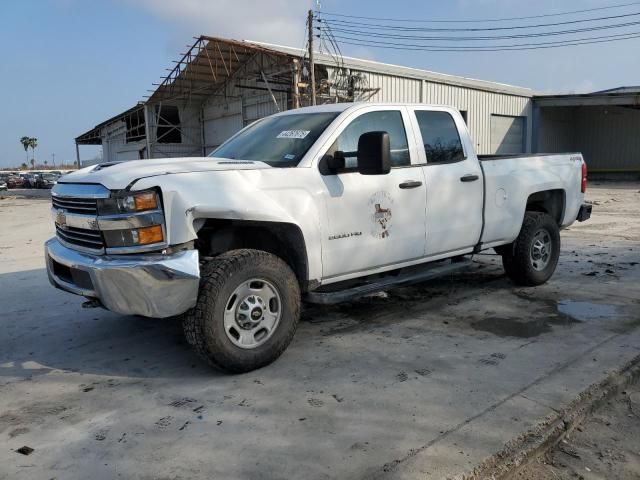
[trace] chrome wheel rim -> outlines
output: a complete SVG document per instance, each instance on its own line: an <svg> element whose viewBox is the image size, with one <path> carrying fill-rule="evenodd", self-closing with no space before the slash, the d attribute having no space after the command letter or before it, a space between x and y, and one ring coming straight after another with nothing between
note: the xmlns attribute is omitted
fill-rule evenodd
<svg viewBox="0 0 640 480"><path fill-rule="evenodd" d="M279 293L273 284L263 279L253 278L240 284L229 297L225 305L224 320L224 327L226 335L233 344L244 349L253 349L265 343L275 331L279 323L281 316L282 305Z"/></svg>
<svg viewBox="0 0 640 480"><path fill-rule="evenodd" d="M552 248L551 236L547 230L541 229L535 233L531 247L530 260L533 268L538 271L544 270L547 266L551 258Z"/></svg>

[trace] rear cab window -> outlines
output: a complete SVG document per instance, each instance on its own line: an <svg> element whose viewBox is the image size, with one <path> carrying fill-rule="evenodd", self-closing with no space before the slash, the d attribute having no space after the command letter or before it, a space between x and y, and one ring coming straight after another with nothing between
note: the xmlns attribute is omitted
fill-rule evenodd
<svg viewBox="0 0 640 480"><path fill-rule="evenodd" d="M444 111L416 110L415 114L419 127L427 162L427 164L450 163L461 161L466 158L457 126L454 119L450 113Z"/></svg>
<svg viewBox="0 0 640 480"><path fill-rule="evenodd" d="M327 152L328 155L334 155L336 151L341 151L345 157L345 170L350 171L357 169L357 154L358 140L362 134L375 131L384 131L389 134L391 153L391 167L407 166L411 164L407 137L401 111L397 110L382 110L364 113L356 118L343 130Z"/></svg>

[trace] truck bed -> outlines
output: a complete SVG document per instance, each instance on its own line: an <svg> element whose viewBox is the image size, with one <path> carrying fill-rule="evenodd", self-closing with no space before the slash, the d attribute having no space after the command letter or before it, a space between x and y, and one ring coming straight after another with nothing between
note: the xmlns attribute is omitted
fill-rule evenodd
<svg viewBox="0 0 640 480"><path fill-rule="evenodd" d="M554 153L539 153L517 154L502 154L504 155L493 154L477 155L478 159L481 161L499 160L508 159L515 159L535 157L555 156L560 155L580 155L580 152L563 152L562 154Z"/></svg>

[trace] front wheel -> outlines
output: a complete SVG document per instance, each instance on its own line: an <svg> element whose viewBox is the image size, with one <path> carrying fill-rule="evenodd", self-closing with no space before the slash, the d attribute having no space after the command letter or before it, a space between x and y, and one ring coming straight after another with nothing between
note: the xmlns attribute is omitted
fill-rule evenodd
<svg viewBox="0 0 640 480"><path fill-rule="evenodd" d="M213 366L234 373L247 372L269 364L279 357L290 343L295 333L299 319L301 298L298 282L290 267L281 259L269 253L256 250L243 249L228 252L213 259L202 268L198 300L196 306L184 315L183 326L186 338L199 354Z"/></svg>
<svg viewBox="0 0 640 480"><path fill-rule="evenodd" d="M526 211L524 221L520 233L511 246L501 249L504 269L511 280L520 285L527 286L535 286L545 283L552 275L557 267L560 251L560 240L559 227L553 218L546 213Z"/></svg>

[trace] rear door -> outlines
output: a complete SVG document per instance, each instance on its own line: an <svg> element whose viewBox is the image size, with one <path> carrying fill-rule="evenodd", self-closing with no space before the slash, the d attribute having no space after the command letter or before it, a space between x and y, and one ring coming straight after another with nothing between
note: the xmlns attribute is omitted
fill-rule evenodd
<svg viewBox="0 0 640 480"><path fill-rule="evenodd" d="M322 175L323 186L327 217L327 230L323 233L322 252L323 278L358 276L358 272L362 272L422 258L424 254L425 240L425 216L426 198L423 171L417 159L417 146L411 134L409 112L405 107L369 107L358 110L345 120L329 140L326 155L333 155L337 150L348 154L344 171ZM356 153L359 136L370 131L386 131L390 138L392 167L390 173L383 175L361 175L357 170Z"/></svg>
<svg viewBox="0 0 640 480"><path fill-rule="evenodd" d="M483 203L482 172L460 115L453 116L447 109L427 108L413 108L414 119L420 146L419 150L422 160L426 183L426 255L431 256L472 249L478 241L481 233ZM459 135L461 131L466 132L464 136Z"/></svg>

